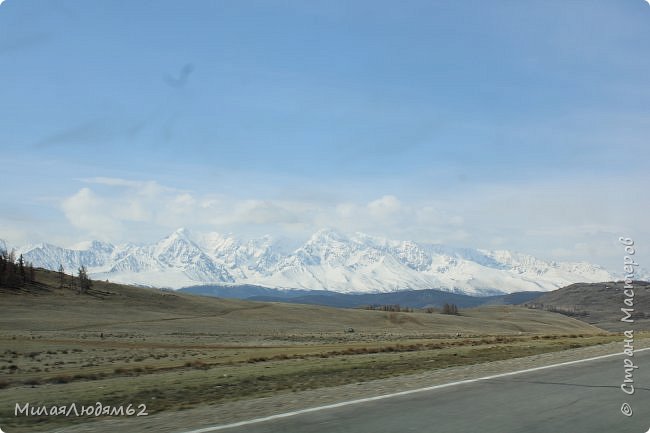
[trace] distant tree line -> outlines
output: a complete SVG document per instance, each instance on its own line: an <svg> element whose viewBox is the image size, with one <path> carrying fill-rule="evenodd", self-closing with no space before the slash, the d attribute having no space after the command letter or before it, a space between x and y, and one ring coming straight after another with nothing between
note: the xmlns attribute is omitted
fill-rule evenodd
<svg viewBox="0 0 650 433"><path fill-rule="evenodd" d="M442 308L440 310L434 307L426 307L424 310L425 313L435 313L439 312L443 314L455 315L459 315L459 310L456 304L451 304L445 303Z"/></svg>
<svg viewBox="0 0 650 433"><path fill-rule="evenodd" d="M372 310L392 312L414 312L414 308L402 306L398 304L390 304L388 305L369 305L364 308L367 310Z"/></svg>
<svg viewBox="0 0 650 433"><path fill-rule="evenodd" d="M0 248L0 287L15 288L23 287L28 284L36 282L35 269L32 263L25 260L21 253L16 259L16 254L14 250L8 252L5 248ZM59 288L62 289L66 286L66 281L69 277L69 283L68 287L72 289L77 289L79 293L87 293L92 286L92 280L89 278L86 267L82 265L78 270L78 275L76 279L73 275L67 276L62 265L60 265L57 274L57 280Z"/></svg>
<svg viewBox="0 0 650 433"><path fill-rule="evenodd" d="M5 287L18 288L35 281L35 272L32 263L25 261L22 254L17 258L14 250L7 252L6 249L0 249L0 287Z"/></svg>
<svg viewBox="0 0 650 433"><path fill-rule="evenodd" d="M364 307L367 310L371 310L391 312L415 312L414 308L410 307L402 306L399 304L375 305L368 305ZM418 310L428 313L432 313L441 312L442 314L457 315L459 314L459 310L456 304L450 304L446 303L440 311L433 307L428 307L423 310Z"/></svg>
<svg viewBox="0 0 650 433"><path fill-rule="evenodd" d="M589 311L580 309L577 305L567 306L546 305L542 303L528 303L524 305L530 309L538 309L561 314L572 317L584 317L589 315Z"/></svg>
<svg viewBox="0 0 650 433"><path fill-rule="evenodd" d="M69 275L69 283L68 287L72 289L77 289L79 293L87 293L92 286L92 280L89 278L86 267L83 264L78 270L78 275L76 281L74 275ZM68 277L65 273L63 265L60 265L57 272L57 279L59 284L59 288L62 289L66 286L66 281Z"/></svg>
<svg viewBox="0 0 650 433"><path fill-rule="evenodd" d="M451 304L445 303L443 307L442 312L443 314L454 315L458 315L459 313L458 308L455 304Z"/></svg>

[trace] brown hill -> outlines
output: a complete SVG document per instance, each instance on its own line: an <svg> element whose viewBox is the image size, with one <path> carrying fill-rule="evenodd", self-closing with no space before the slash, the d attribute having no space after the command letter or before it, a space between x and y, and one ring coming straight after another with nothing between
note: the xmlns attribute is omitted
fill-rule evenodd
<svg viewBox="0 0 650 433"><path fill-rule="evenodd" d="M621 318L625 316L620 308L628 308L623 302L626 297L623 291L623 282L589 283L577 283L545 294L524 304L531 308L559 313L570 316L610 331L620 331L632 329L641 330L650 330L650 282L636 281L633 284L634 298L634 311L632 315L633 324L622 322Z"/></svg>

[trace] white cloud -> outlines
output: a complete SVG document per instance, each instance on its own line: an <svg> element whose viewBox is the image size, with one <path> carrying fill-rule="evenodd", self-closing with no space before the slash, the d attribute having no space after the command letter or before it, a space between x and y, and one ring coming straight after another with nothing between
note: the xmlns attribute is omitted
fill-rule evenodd
<svg viewBox="0 0 650 433"><path fill-rule="evenodd" d="M378 217L382 218L394 215L399 212L403 208L400 202L395 196L391 195L385 195L378 199L371 202L367 205L368 209L372 215Z"/></svg>
<svg viewBox="0 0 650 433"><path fill-rule="evenodd" d="M356 204L348 202L343 202L345 203L340 203L336 205L335 210L337 216L344 219L353 218L359 212L359 208Z"/></svg>
<svg viewBox="0 0 650 433"><path fill-rule="evenodd" d="M82 180L86 183L101 186L101 190L84 187L74 194L61 202L61 207L67 220L76 228L83 231L89 236L110 240L118 240L133 236L135 232L130 225L146 223L168 228L180 225L192 212L196 204L191 194L163 186L154 181L134 181L122 179L97 177Z"/></svg>
<svg viewBox="0 0 650 433"><path fill-rule="evenodd" d="M300 222L304 217L298 209L292 209L288 206L268 200L247 200L236 205L235 217L241 221L246 223L259 224L292 224Z"/></svg>
<svg viewBox="0 0 650 433"><path fill-rule="evenodd" d="M608 266L617 261L619 252L610 240L622 235L630 235L650 244L650 235L639 221L650 209L647 193L640 185L634 188L622 176L620 180L572 182L557 180L516 185L482 185L440 198L404 199L395 194L360 194L355 201L345 197L335 201L336 193L329 194L326 200L305 195L291 199L228 196L196 191L184 191L152 181L135 181L113 178L92 178L84 181L97 187L86 186L62 201L61 208L71 225L89 237L140 242L143 228L159 237L180 226L203 230L231 232L244 237L266 234L292 237L302 241L312 232L323 227L332 227L347 233L359 231L392 238L486 248L507 248L535 254L547 259L588 260Z"/></svg>
<svg viewBox="0 0 650 433"><path fill-rule="evenodd" d="M119 234L122 230L120 220L112 216L109 210L108 202L94 193L88 188L83 188L77 192L64 200L61 206L67 219L73 226L99 238L106 239Z"/></svg>

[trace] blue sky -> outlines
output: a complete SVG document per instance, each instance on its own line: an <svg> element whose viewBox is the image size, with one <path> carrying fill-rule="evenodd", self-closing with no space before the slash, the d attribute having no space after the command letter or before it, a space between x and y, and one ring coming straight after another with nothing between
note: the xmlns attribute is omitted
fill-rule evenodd
<svg viewBox="0 0 650 433"><path fill-rule="evenodd" d="M0 159L7 185L0 198L0 237L12 244L45 241L68 245L88 238L149 243L179 226L252 236L268 233L300 239L322 226L426 242L519 250L558 260L586 260L615 268L620 260L615 238L627 234L650 246L650 236L643 216L649 209L647 164L650 148L650 7L644 0L606 1L351 1L52 1L6 0L0 7Z"/></svg>

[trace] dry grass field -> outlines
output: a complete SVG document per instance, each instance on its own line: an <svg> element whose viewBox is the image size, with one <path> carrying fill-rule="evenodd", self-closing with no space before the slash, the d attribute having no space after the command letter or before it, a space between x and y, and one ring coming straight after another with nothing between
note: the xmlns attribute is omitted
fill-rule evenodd
<svg viewBox="0 0 650 433"><path fill-rule="evenodd" d="M22 289L0 289L0 426L11 432L40 432L64 425L86 421L82 418L14 416L15 403L37 405L88 405L100 402L106 405L146 404L149 413L189 408L204 404L360 382L390 376L610 342L621 338L588 324L558 314L518 307L495 306L461 311L460 316L420 313L398 313L275 303L262 303L204 297L97 282L86 295L69 288L59 288L55 272L37 271L37 283Z"/></svg>

